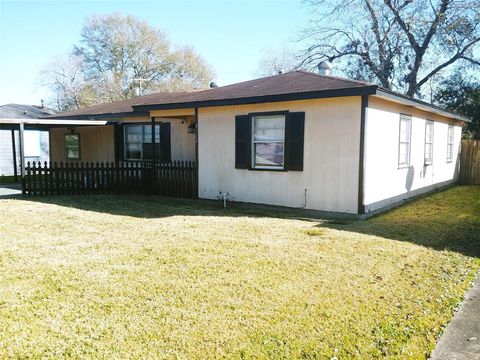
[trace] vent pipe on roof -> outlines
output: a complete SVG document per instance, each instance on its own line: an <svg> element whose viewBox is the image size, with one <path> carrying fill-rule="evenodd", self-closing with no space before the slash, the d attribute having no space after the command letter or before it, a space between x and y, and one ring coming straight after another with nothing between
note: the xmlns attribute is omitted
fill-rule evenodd
<svg viewBox="0 0 480 360"><path fill-rule="evenodd" d="M331 75L331 70L332 72L333 67L332 63L328 61L323 61L318 64L318 69L320 74L323 75Z"/></svg>
<svg viewBox="0 0 480 360"><path fill-rule="evenodd" d="M219 86L214 82L211 82L209 86L211 87L209 88L215 88Z"/></svg>

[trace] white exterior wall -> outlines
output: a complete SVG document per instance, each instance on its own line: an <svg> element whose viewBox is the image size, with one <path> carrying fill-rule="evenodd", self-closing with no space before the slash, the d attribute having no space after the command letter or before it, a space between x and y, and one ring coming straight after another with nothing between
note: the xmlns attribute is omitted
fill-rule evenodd
<svg viewBox="0 0 480 360"><path fill-rule="evenodd" d="M48 131L25 130L24 135L25 147L25 162L39 161L44 162L50 160L49 141L49 135ZM7 176L14 174L14 167L11 130L0 130L0 176L4 175ZM17 174L20 174L20 150L19 131L15 130L16 161L17 167Z"/></svg>
<svg viewBox="0 0 480 360"><path fill-rule="evenodd" d="M457 181L460 161L459 156L462 128L454 125L454 150L452 162L447 162L447 133L448 125L455 123L446 118L376 98L370 96L369 105L366 112L364 172L364 203L368 212L432 189L448 182ZM398 168L399 134L399 123L400 113L412 115L410 168ZM434 120L433 165L424 166L425 123L427 119Z"/></svg>
<svg viewBox="0 0 480 360"><path fill-rule="evenodd" d="M304 206L305 189L307 189L307 209L351 213L357 213L361 103L360 97L335 98L272 103L204 108L199 109L198 131L199 135L199 198L216 199L220 191L229 193L234 201L258 203L300 208ZM253 112L278 111L284 110L305 112L304 165L304 171L270 171L235 169L235 116Z"/></svg>

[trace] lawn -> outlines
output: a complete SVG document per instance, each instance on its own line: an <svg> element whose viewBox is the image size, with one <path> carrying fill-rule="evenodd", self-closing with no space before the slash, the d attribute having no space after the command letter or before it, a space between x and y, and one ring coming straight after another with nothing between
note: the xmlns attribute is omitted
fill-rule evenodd
<svg viewBox="0 0 480 360"><path fill-rule="evenodd" d="M480 187L454 187L366 221L330 222L304 218L295 213L237 205L225 211L216 203L133 196L82 196L0 200L0 358L225 358L426 358L480 268Z"/></svg>

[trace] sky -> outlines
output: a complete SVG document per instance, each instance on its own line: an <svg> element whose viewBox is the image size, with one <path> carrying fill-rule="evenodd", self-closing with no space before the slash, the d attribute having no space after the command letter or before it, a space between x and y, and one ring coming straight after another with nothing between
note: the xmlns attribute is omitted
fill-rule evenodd
<svg viewBox="0 0 480 360"><path fill-rule="evenodd" d="M260 61L271 52L277 49L295 47L299 32L308 23L308 9L298 0L281 0L243 1L239 0L179 1L148 0L140 1L127 0L81 1L42 1L0 0L0 104L17 103L40 105L40 99L48 100L49 90L41 84L40 73L43 67L56 57L66 54L80 39L80 32L85 19L91 15L118 12L134 16L165 32L172 44L191 45L212 67L216 74L215 82L221 86L258 77Z"/></svg>

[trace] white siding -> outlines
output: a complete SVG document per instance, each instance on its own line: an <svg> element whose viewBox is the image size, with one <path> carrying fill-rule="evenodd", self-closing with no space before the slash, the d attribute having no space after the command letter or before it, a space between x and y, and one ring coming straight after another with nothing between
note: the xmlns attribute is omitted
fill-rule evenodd
<svg viewBox="0 0 480 360"><path fill-rule="evenodd" d="M435 186L450 181L454 181L458 178L460 144L462 128L458 126L454 126L454 150L452 162L447 162L447 133L449 124L448 119L409 108L371 98L369 107L366 113L366 130L364 168L365 166L364 185L364 202L368 211L374 210L430 189ZM398 168L399 128L400 113L412 115L411 151L410 166L406 168ZM424 166L425 120L434 120L433 165Z"/></svg>
<svg viewBox="0 0 480 360"><path fill-rule="evenodd" d="M48 131L44 131L26 130L24 134L25 148L25 161L40 161L42 162L49 161L49 135ZM11 130L0 130L0 175L14 175L12 144L11 137ZM16 159L17 157L17 173L20 174L20 151L19 132L15 130Z"/></svg>
<svg viewBox="0 0 480 360"><path fill-rule="evenodd" d="M352 213L357 213L358 187L360 118L361 106L360 97L335 98L235 106L229 106L199 109L199 198L215 199L220 191L229 192L233 200L237 201L268 204L299 208L304 206L304 195L307 188L307 209ZM277 111L305 111L304 171L252 171L235 168L235 115L247 114L252 112Z"/></svg>

